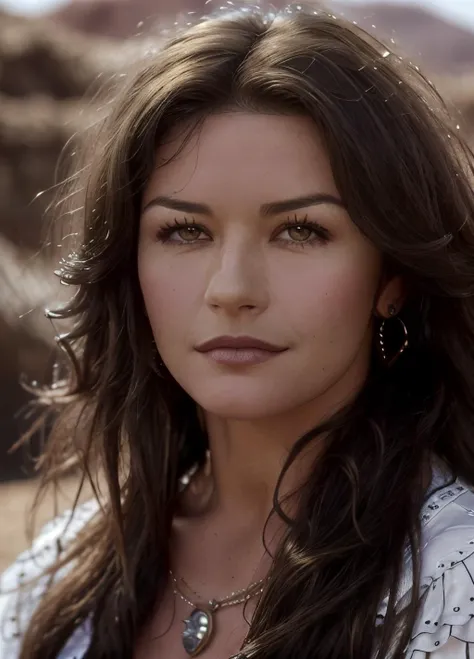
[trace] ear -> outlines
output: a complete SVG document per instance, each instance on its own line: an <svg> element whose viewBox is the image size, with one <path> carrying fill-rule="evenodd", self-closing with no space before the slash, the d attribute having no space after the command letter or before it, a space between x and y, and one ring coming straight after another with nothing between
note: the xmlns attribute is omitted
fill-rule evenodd
<svg viewBox="0 0 474 659"><path fill-rule="evenodd" d="M382 282L378 295L375 308L376 313L379 317L386 318L392 315L396 315L400 312L406 297L406 290L401 276L395 276ZM392 306L396 310L391 312Z"/></svg>

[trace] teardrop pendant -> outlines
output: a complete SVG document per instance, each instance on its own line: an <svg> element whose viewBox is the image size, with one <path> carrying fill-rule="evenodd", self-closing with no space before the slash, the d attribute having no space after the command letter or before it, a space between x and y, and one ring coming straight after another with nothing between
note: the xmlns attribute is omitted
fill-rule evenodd
<svg viewBox="0 0 474 659"><path fill-rule="evenodd" d="M184 620L185 628L182 634L182 642L185 650L189 656L194 657L201 653L211 640L213 633L213 618L212 613L209 609L201 608L197 608L192 611L189 617Z"/></svg>

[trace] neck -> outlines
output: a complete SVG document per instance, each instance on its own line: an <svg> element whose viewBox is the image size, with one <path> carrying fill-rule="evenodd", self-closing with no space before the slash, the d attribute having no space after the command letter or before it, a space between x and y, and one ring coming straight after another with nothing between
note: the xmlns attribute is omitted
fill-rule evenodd
<svg viewBox="0 0 474 659"><path fill-rule="evenodd" d="M273 508L273 496L283 467L296 440L320 424L350 402L360 389L365 378L363 373L360 378L336 392L334 388L318 398L277 417L240 420L224 418L205 412L204 419L209 439L210 464L192 479L190 485L183 493L179 512L174 521L174 549L178 570L187 574L189 563L196 571L195 556L200 555L203 588L208 585L206 592L226 592L229 588L229 573L236 583L249 583L266 575L273 556L286 530L286 524L276 515L269 516ZM323 435L313 441L299 453L287 472L279 490L279 503L288 516L294 517L298 501L298 497L286 498L290 494L298 490L310 475L326 440ZM209 564L202 566L203 555Z"/></svg>
<svg viewBox="0 0 474 659"><path fill-rule="evenodd" d="M209 473L212 480L212 510L218 510L234 519L252 519L257 523L262 523L273 508L273 499L276 487L284 465L296 440L331 416L352 399L358 387L338 398L312 401L291 412L274 417L252 420L241 420L223 419L210 414L205 415L212 464ZM310 474L324 443L324 437L317 437L294 460L286 473L279 490L279 502L300 487ZM283 506L287 513L291 509ZM288 506L293 506L289 498Z"/></svg>
<svg viewBox="0 0 474 659"><path fill-rule="evenodd" d="M293 433L286 435L278 424L265 424L223 420L216 418L208 418L207 423L212 464L211 470L213 482L213 507L227 514L247 516L250 512L261 520L267 517L272 507L273 497L277 482L292 445L288 439ZM299 484L294 480L294 467L286 476L281 488L281 495L286 494Z"/></svg>

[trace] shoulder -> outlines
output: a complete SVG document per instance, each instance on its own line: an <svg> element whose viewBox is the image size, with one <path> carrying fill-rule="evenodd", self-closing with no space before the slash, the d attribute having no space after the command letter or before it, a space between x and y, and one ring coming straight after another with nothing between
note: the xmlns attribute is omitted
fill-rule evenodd
<svg viewBox="0 0 474 659"><path fill-rule="evenodd" d="M40 601L49 577L42 574L53 565L60 553L77 535L99 510L97 501L91 501L77 507L74 511L68 511L50 522L43 528L31 547L17 557L15 561L0 577L0 659L18 659L22 635L34 610ZM32 582L32 587L28 588L28 582ZM56 578L62 577L59 572Z"/></svg>
<svg viewBox="0 0 474 659"><path fill-rule="evenodd" d="M406 659L464 659L474 654L474 493L470 487L457 481L440 489L429 497L422 511L421 566L420 599L421 604L419 613L406 654ZM405 597L411 593L411 568L408 560L406 566L405 590L400 593L401 609Z"/></svg>

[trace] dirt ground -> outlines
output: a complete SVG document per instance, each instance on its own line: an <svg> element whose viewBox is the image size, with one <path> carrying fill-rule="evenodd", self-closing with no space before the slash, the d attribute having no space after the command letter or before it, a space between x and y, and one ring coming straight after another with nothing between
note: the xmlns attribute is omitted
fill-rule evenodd
<svg viewBox="0 0 474 659"><path fill-rule="evenodd" d="M28 510L32 503L38 484L33 480L0 484L0 573L13 562L16 556L27 547L26 531L27 515ZM62 482L60 496L58 497L59 513L71 507L77 486L77 480L73 477ZM52 496L44 500L38 512L36 527L37 534L42 526L54 516ZM85 492L80 500L87 500L90 496L90 492Z"/></svg>

